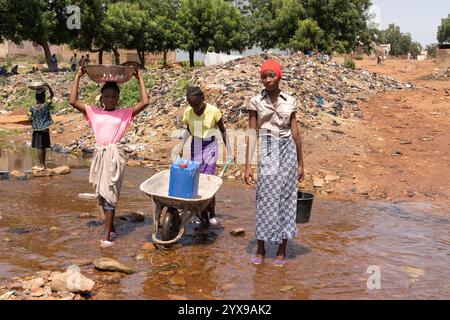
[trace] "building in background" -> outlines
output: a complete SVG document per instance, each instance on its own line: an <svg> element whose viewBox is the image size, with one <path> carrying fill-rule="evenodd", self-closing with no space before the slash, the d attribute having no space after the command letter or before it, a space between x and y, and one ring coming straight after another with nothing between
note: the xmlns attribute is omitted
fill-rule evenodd
<svg viewBox="0 0 450 320"><path fill-rule="evenodd" d="M438 68L441 69L450 69L450 43L448 44L440 44L438 48L436 50L436 63Z"/></svg>
<svg viewBox="0 0 450 320"><path fill-rule="evenodd" d="M417 60L419 61L423 61L428 59L428 50L424 49L426 50L422 50L420 54L417 56Z"/></svg>

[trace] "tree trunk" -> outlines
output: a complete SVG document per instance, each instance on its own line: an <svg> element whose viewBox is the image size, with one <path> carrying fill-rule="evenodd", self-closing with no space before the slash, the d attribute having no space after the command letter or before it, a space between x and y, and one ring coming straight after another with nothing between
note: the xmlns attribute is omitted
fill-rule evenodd
<svg viewBox="0 0 450 320"><path fill-rule="evenodd" d="M99 64L103 64L103 49L99 49L98 54L98 62Z"/></svg>
<svg viewBox="0 0 450 320"><path fill-rule="evenodd" d="M137 49L137 52L139 57L140 63L142 68L145 68L145 52L146 51L142 50Z"/></svg>
<svg viewBox="0 0 450 320"><path fill-rule="evenodd" d="M190 67L194 67L195 66L194 59L194 55L195 51L193 50L189 50L189 55Z"/></svg>
<svg viewBox="0 0 450 320"><path fill-rule="evenodd" d="M163 53L163 67L166 67L167 65L167 56L168 50L164 50Z"/></svg>
<svg viewBox="0 0 450 320"><path fill-rule="evenodd" d="M53 70L52 69L51 62L51 53L50 48L48 42L38 42L38 44L42 47L44 51L45 57L48 67L49 71Z"/></svg>
<svg viewBox="0 0 450 320"><path fill-rule="evenodd" d="M117 48L113 48L112 51L114 52L115 60L116 65L120 65L120 54L118 49Z"/></svg>

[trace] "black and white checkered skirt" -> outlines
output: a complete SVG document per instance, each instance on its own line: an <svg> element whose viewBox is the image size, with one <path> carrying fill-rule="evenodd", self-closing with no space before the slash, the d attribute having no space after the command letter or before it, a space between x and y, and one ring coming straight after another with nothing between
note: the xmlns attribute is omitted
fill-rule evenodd
<svg viewBox="0 0 450 320"><path fill-rule="evenodd" d="M258 240L269 241L279 244L285 239L294 239L297 235L296 217L297 199L298 163L295 143L292 137L286 138L278 138L268 135L260 137L259 144L259 151L258 172L256 194L256 237Z"/></svg>

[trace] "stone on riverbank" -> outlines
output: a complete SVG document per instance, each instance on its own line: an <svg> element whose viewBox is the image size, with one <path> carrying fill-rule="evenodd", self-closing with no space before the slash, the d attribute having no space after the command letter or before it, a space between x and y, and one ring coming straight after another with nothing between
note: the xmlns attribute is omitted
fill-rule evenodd
<svg viewBox="0 0 450 320"><path fill-rule="evenodd" d="M132 274L136 272L132 269L114 260L107 258L103 257L98 259L93 262L95 268L102 271L115 271L124 273L128 274Z"/></svg>

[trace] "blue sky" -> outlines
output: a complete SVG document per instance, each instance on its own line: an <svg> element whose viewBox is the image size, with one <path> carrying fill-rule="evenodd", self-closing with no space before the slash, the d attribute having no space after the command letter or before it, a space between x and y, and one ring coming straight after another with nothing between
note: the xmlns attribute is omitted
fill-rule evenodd
<svg viewBox="0 0 450 320"><path fill-rule="evenodd" d="M390 23L394 23L400 27L402 32L410 32L414 40L419 42L423 45L437 42L436 36L438 27L441 23L441 19L447 17L450 13L450 0L371 0L374 6L371 12L376 12L378 16L376 20L380 22L383 29L387 27Z"/></svg>

